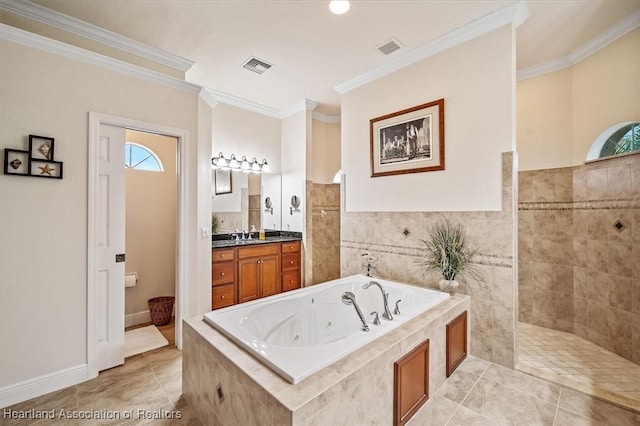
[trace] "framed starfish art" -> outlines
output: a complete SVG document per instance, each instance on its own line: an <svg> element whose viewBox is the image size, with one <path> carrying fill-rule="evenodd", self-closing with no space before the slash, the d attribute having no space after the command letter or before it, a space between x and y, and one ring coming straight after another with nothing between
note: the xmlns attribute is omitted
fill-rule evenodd
<svg viewBox="0 0 640 426"><path fill-rule="evenodd" d="M63 163L60 161L54 161L54 138L34 135L29 135L28 139L29 147L28 151L19 150L4 148L4 175L28 176L61 179L63 178Z"/></svg>

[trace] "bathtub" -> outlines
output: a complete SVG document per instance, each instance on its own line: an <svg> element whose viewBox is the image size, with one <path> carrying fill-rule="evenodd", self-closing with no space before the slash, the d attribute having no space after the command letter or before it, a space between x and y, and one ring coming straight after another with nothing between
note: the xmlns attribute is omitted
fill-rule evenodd
<svg viewBox="0 0 640 426"><path fill-rule="evenodd" d="M408 321L448 298L450 294L391 281L359 275L353 275L313 286L213 311L204 315L204 320L270 368L290 383L295 384L324 368ZM375 281L381 284L389 294L389 307L392 312L398 299L399 303L400 315L393 315L392 322L382 319L383 307L382 293L377 286L362 288L368 281ZM369 332L361 331L362 324L353 305L346 305L340 300L344 291L352 291L368 324ZM373 325L374 311L380 314L380 325Z"/></svg>

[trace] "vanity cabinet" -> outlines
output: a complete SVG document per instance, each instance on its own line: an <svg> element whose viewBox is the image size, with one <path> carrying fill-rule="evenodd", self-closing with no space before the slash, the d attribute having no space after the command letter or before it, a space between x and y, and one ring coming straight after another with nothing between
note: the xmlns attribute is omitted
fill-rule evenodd
<svg viewBox="0 0 640 426"><path fill-rule="evenodd" d="M280 247L276 244L266 244L240 248L238 250L238 302L240 303L279 293L281 289L280 264Z"/></svg>
<svg viewBox="0 0 640 426"><path fill-rule="evenodd" d="M236 266L234 249L220 249L212 251L212 276L211 280L212 288L212 309L215 309L230 306L236 303L235 288L235 274Z"/></svg>
<svg viewBox="0 0 640 426"><path fill-rule="evenodd" d="M429 340L427 339L400 359L400 360L394 363L394 409L393 422L394 426L404 425L422 406L429 399Z"/></svg>
<svg viewBox="0 0 640 426"><path fill-rule="evenodd" d="M467 313L465 310L464 312L449 322L446 326L446 376L449 377L467 356Z"/></svg>
<svg viewBox="0 0 640 426"><path fill-rule="evenodd" d="M301 241L292 241L291 242L263 243L226 248L212 248L212 310L276 294L281 292L299 288L301 284Z"/></svg>
<svg viewBox="0 0 640 426"><path fill-rule="evenodd" d="M288 291L300 288L301 284L301 271L300 264L301 262L300 241L281 243L282 261L282 291Z"/></svg>

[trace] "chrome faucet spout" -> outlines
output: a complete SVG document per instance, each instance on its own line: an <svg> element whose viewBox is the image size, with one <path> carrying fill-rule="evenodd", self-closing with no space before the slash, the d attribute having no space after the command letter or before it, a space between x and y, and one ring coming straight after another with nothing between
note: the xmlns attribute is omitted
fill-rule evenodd
<svg viewBox="0 0 640 426"><path fill-rule="evenodd" d="M378 287L382 293L384 313L382 314L382 318L389 321L393 320L393 317L389 308L388 299L389 293L384 290L383 286L379 283L375 281L370 281L363 285L363 289L368 289L372 284Z"/></svg>
<svg viewBox="0 0 640 426"><path fill-rule="evenodd" d="M362 323L361 330L365 332L369 332L369 328L363 314L358 305L355 299L355 294L349 291L343 293L342 298L342 302L347 305L353 305L359 318Z"/></svg>

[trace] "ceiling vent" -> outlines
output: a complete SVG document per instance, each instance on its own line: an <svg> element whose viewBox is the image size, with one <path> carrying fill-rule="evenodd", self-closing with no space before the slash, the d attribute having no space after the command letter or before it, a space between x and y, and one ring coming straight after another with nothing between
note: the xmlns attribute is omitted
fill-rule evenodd
<svg viewBox="0 0 640 426"><path fill-rule="evenodd" d="M403 46L397 39L393 38L385 42L380 45L376 46L376 50L380 53L384 55L388 55L398 50Z"/></svg>
<svg viewBox="0 0 640 426"><path fill-rule="evenodd" d="M266 62L255 57L251 57L241 66L250 71L254 72L258 74L262 74L266 71L270 69L272 65Z"/></svg>

